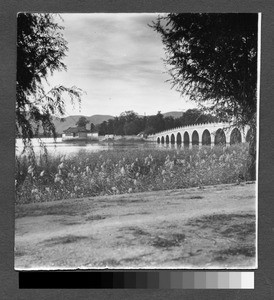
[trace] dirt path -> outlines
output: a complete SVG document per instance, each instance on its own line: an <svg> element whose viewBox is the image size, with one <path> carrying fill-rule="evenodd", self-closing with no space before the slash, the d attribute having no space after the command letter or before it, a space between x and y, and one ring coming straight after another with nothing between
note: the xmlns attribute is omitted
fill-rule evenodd
<svg viewBox="0 0 274 300"><path fill-rule="evenodd" d="M223 185L201 189L196 188L99 197L60 201L40 204L21 205L16 207L15 236L15 269L55 269L78 268L202 268L242 268L255 266L255 183L239 185Z"/></svg>

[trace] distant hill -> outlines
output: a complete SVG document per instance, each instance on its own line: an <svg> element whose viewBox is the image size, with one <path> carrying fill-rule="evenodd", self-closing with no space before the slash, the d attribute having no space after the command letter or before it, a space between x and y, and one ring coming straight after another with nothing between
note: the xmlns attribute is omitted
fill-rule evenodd
<svg viewBox="0 0 274 300"><path fill-rule="evenodd" d="M65 121L61 121L59 118L54 118L53 121L54 124L56 129L56 132L60 134L67 128L76 126L76 123L82 115L75 115L73 116L69 116L65 118L62 119ZM85 116L90 123L87 125L87 129L89 126L89 124L92 123L96 125L101 123L110 119L113 119L114 117L110 115L94 115L90 116Z"/></svg>
<svg viewBox="0 0 274 300"><path fill-rule="evenodd" d="M183 114L183 112L181 111L170 111L172 112L163 113L164 118L165 117L169 117L170 116L174 118L178 118L182 116Z"/></svg>
<svg viewBox="0 0 274 300"><path fill-rule="evenodd" d="M81 116L85 116L90 123L87 125L87 129L89 128L89 124L92 123L96 125L108 120L114 118L114 116L108 115L100 115L96 114L98 115L87 116L81 115L75 115L64 118L63 117L64 121L62 121L58 118L54 118L53 121L54 124L56 129L56 132L60 134L66 129L70 127L74 127ZM173 111L169 112L163 113L163 116L166 117L171 116L175 118L178 118L182 116L183 112L177 111ZM144 116L140 115L138 116L142 117Z"/></svg>

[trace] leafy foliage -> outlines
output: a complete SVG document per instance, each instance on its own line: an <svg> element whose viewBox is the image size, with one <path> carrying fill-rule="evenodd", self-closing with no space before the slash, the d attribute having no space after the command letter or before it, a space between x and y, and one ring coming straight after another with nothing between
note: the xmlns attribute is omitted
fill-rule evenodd
<svg viewBox="0 0 274 300"><path fill-rule="evenodd" d="M172 84L181 94L189 96L193 100L200 104L208 104L207 109L215 112L222 118L233 119L234 125L239 126L250 125L251 135L249 152L251 157L250 173L255 180L256 173L256 117L257 101L256 97L257 87L257 42L258 14L200 14L170 14L158 17L157 21L150 26L161 34L166 53L166 58L165 62L168 66Z"/></svg>
<svg viewBox="0 0 274 300"><path fill-rule="evenodd" d="M65 100L64 96L68 96L73 103L76 100L80 102L81 98L82 90L74 86L69 88L61 85L53 87L47 92L45 88L48 76L53 74L56 71L66 70L66 66L62 61L68 48L67 43L62 34L63 27L58 25L54 20L53 14L41 14L19 13L17 20L17 78L16 87L17 91L16 108L16 135L22 137L25 143L29 142L31 138L37 134L40 126L42 126L45 136L52 135L56 137L55 127L52 121L52 115L64 115L65 109Z"/></svg>
<svg viewBox="0 0 274 300"><path fill-rule="evenodd" d="M207 101L212 103L211 110L213 109L221 114L229 116L234 116L244 124L248 124L253 120L256 113L257 56L257 26L258 18L257 14L168 14L167 16L161 17L152 26L155 30L161 34L167 57L165 61L169 68L172 83L181 94L189 95L190 99L200 103Z"/></svg>
<svg viewBox="0 0 274 300"><path fill-rule="evenodd" d="M90 132L95 132L96 127L95 127L94 123L90 123Z"/></svg>
<svg viewBox="0 0 274 300"><path fill-rule="evenodd" d="M220 119L210 114L207 114L200 110L196 109L190 109L183 113L181 117L176 119L171 116L164 117L164 115L159 111L156 115L146 116L139 116L132 111L124 112L118 117L103 122L97 126L100 135L110 134L121 135L136 135L142 132L147 135L181 126L192 125L202 123L207 123L219 121Z"/></svg>
<svg viewBox="0 0 274 300"><path fill-rule="evenodd" d="M86 127L86 126L89 122L86 117L81 116L76 123L76 126L79 127Z"/></svg>

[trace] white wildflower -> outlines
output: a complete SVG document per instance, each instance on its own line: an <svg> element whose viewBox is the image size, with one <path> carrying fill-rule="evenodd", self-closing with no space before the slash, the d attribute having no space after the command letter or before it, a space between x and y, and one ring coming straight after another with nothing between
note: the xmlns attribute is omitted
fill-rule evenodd
<svg viewBox="0 0 274 300"><path fill-rule="evenodd" d="M31 193L34 194L34 193L38 193L38 189L34 188L36 189L32 189Z"/></svg>
<svg viewBox="0 0 274 300"><path fill-rule="evenodd" d="M29 174L33 173L34 169L32 166L29 166L28 168L28 172Z"/></svg>
<svg viewBox="0 0 274 300"><path fill-rule="evenodd" d="M122 175L125 175L125 170L123 166L120 171Z"/></svg>
<svg viewBox="0 0 274 300"><path fill-rule="evenodd" d="M60 181L61 180L59 176L56 176L54 179L55 184L56 183Z"/></svg>
<svg viewBox="0 0 274 300"><path fill-rule="evenodd" d="M62 162L58 167L59 169L63 169L64 167L64 163Z"/></svg>

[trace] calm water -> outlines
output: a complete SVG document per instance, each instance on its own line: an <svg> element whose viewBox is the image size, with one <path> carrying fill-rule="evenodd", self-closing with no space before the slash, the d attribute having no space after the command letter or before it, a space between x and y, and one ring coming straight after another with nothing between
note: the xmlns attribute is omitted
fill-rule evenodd
<svg viewBox="0 0 274 300"><path fill-rule="evenodd" d="M96 152L106 150L125 151L129 149L137 149L141 150L148 149L157 149L161 150L176 149L180 148L180 146L169 144L159 144L155 142L129 142L131 141L124 142L120 142L116 141L115 143L107 142L94 142L90 143L82 142L73 142L68 143L62 142L62 138L57 138L56 142L51 138L45 138L41 139L47 148L47 149L50 154L59 155L71 155L76 154L80 150L84 150L88 152ZM41 150L39 140L37 139L32 139L33 144L35 153L39 154ZM16 153L19 154L23 151L23 145L22 141L18 139L16 142Z"/></svg>

